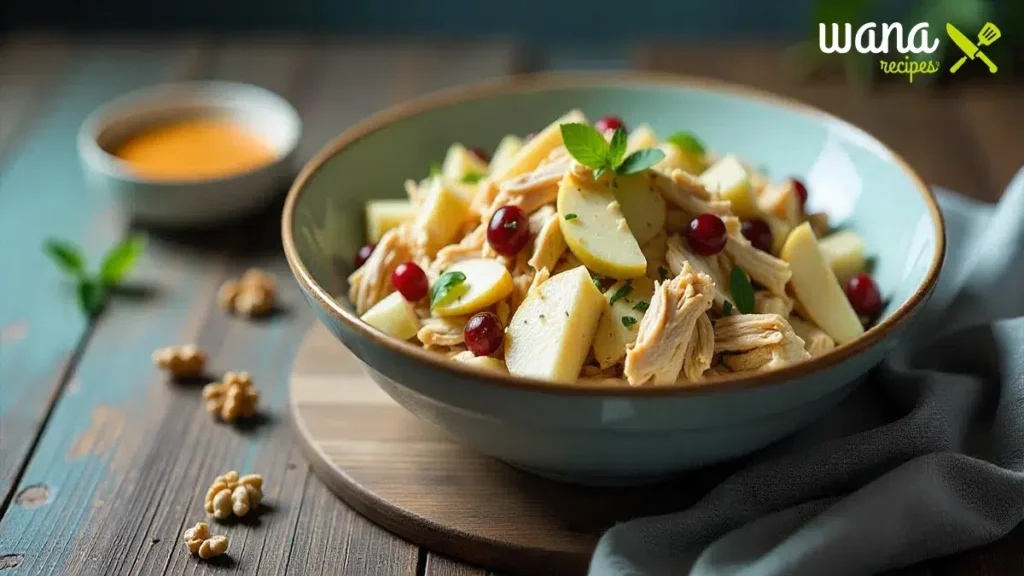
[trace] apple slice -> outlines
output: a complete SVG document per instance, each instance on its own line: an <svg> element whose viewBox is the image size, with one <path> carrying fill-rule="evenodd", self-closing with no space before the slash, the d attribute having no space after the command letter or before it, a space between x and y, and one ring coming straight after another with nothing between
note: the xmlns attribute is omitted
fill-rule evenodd
<svg viewBox="0 0 1024 576"><path fill-rule="evenodd" d="M605 302L585 267L581 266L552 277L543 283L526 298L516 311L506 330L505 345L505 362L510 373L565 383L574 382L578 377L591 345Z"/></svg>
<svg viewBox="0 0 1024 576"><path fill-rule="evenodd" d="M377 243L384 233L404 223L413 221L416 216L416 209L409 200L392 200L371 200L366 203L367 242Z"/></svg>
<svg viewBox="0 0 1024 576"><path fill-rule="evenodd" d="M621 176L615 176L612 190L633 235L638 245L644 245L660 232L664 227L667 213L665 200L662 196L653 186L648 173L642 172L637 174Z"/></svg>
<svg viewBox="0 0 1024 576"><path fill-rule="evenodd" d="M863 241L857 234L849 230L836 232L819 240L819 247L837 278L842 284L866 269Z"/></svg>
<svg viewBox="0 0 1024 576"><path fill-rule="evenodd" d="M759 218L761 213L750 182L750 176L741 162L733 155L726 155L700 175L699 179L709 192L714 193L721 199L730 201L733 214L742 219Z"/></svg>
<svg viewBox="0 0 1024 576"><path fill-rule="evenodd" d="M460 195L442 182L441 177L435 177L430 181L425 200L416 220L416 227L426 233L425 249L431 257L441 248L453 242L461 231L470 214L469 203Z"/></svg>
<svg viewBox="0 0 1024 576"><path fill-rule="evenodd" d="M703 155L690 152L671 142L664 142L657 147L665 153L665 158L655 165L655 168L666 173L670 173L672 169L680 169L690 174L695 175L701 174L706 167L705 161Z"/></svg>
<svg viewBox="0 0 1024 576"><path fill-rule="evenodd" d="M509 134L502 138L492 156L489 166L490 172L496 172L504 169L515 155L521 148L523 143L521 139L515 135Z"/></svg>
<svg viewBox="0 0 1024 576"><path fill-rule="evenodd" d="M461 182L466 175L473 173L485 176L489 173L489 165L460 143L450 145L441 169L441 174L444 179L453 182Z"/></svg>
<svg viewBox="0 0 1024 576"><path fill-rule="evenodd" d="M420 329L419 320L413 307L400 293L396 291L387 296L364 313L360 318L366 323L393 337L403 340L408 340L415 336Z"/></svg>
<svg viewBox="0 0 1024 576"><path fill-rule="evenodd" d="M546 127L522 146L503 167L492 172L490 179L494 182L501 182L508 179L533 170L556 148L563 145L560 125L567 123L586 123L586 117L578 110L573 110Z"/></svg>
<svg viewBox="0 0 1024 576"><path fill-rule="evenodd" d="M448 268L445 272L462 272L465 276L466 280L455 289L457 296L435 306L432 310L433 314L440 317L463 315L475 313L504 299L512 292L514 286L508 270L496 260L484 259L472 259L459 262Z"/></svg>
<svg viewBox="0 0 1024 576"><path fill-rule="evenodd" d="M604 292L604 296L607 302L598 325L593 343L594 357L602 367L614 365L624 358L626 353L626 346L635 342L640 321L650 303L654 290L654 281L646 277L617 282ZM622 320L628 317L632 320Z"/></svg>
<svg viewBox="0 0 1024 576"><path fill-rule="evenodd" d="M571 252L588 268L601 275L619 279L637 278L646 275L646 260L614 195L605 182L591 180L583 181L570 171L563 178L560 184L557 199L557 207L563 236Z"/></svg>
<svg viewBox="0 0 1024 576"><path fill-rule="evenodd" d="M863 327L821 250L809 223L805 222L794 229L789 235L781 252L781 258L790 264L792 273L791 284L796 297L802 309L808 317L839 344L850 342L863 334Z"/></svg>

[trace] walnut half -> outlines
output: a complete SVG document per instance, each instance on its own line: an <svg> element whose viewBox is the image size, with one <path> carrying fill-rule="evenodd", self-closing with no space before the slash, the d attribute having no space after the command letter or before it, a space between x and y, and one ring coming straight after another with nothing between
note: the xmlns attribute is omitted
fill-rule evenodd
<svg viewBox="0 0 1024 576"><path fill-rule="evenodd" d="M253 385L251 377L247 372L227 372L224 376L223 381L209 384L204 387L202 392L208 412L219 417L226 422L231 423L240 418L248 418L255 414L259 398L259 393Z"/></svg>

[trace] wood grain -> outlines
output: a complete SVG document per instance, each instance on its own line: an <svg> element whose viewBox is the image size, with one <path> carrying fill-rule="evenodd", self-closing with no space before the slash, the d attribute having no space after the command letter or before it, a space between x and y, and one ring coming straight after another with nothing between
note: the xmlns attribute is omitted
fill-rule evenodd
<svg viewBox="0 0 1024 576"><path fill-rule="evenodd" d="M0 522L0 556L13 550L25 572L88 574L184 572L229 569L239 573L292 573L415 574L419 558L418 549L358 517L319 484L296 453L280 414L285 400L285 376L300 335L310 323L310 314L285 266L279 247L279 206L246 222L227 224L211 231L177 234L152 231L149 247L133 279L135 298L118 300L98 323L79 362L70 369L69 386L58 402L18 488L46 485L51 496L46 506L12 508ZM317 139L326 140L369 112L436 87L415 78L396 83L387 75L335 84L317 81L340 74L329 64L366 51L347 45L344 56L332 45L285 38L269 45L253 46L245 40L201 44L193 51L202 65L191 68L191 77L227 78L265 85L293 100ZM148 355L157 346L195 341L211 355L209 370L213 377L231 368L251 371L261 392L261 419L241 430L215 423L203 409L197 384L171 382L152 367ZM264 473L268 506L254 520L213 528L230 537L229 560L207 565L190 558L179 540L185 527L205 518L200 499L213 477L231 468ZM222 279L239 275L248 266L261 266L279 276L281 307L273 317L256 323L228 316L214 306L214 294ZM481 74L502 74L509 59L492 47L479 54L469 49L461 60L454 48L444 53L468 81ZM415 66L421 47L411 44L400 50L377 50L371 63L392 71ZM370 70L369 63L352 61L353 70ZM318 145L303 144L308 154ZM124 230L117 221L111 231Z"/></svg>
<svg viewBox="0 0 1024 576"><path fill-rule="evenodd" d="M605 489L567 485L531 476L462 446L439 429L420 420L393 401L363 371L357 359L322 326L314 325L300 348L291 375L289 404L297 432L296 442L303 447L319 477L348 504L377 523L432 550L491 568L525 574L584 574L599 534L619 520L676 510L689 502L694 487L689 479L671 485Z"/></svg>
<svg viewBox="0 0 1024 576"><path fill-rule="evenodd" d="M108 197L87 192L80 173L75 138L80 123L91 110L117 94L154 82L182 76L195 55L181 46L99 44L75 48L75 61L61 66L57 78L32 80L23 90L39 103L14 108L28 115L34 105L38 120L23 119L32 125L31 133L19 138L18 146L0 161L0 265L3 271L4 298L0 302L0 465L0 513L10 500L14 484L48 414L66 379L66 364L84 337L86 324L76 305L73 287L43 254L42 245L47 237L64 238L82 245L94 267L99 254L122 235L124 228ZM20 89L8 88L9 94Z"/></svg>

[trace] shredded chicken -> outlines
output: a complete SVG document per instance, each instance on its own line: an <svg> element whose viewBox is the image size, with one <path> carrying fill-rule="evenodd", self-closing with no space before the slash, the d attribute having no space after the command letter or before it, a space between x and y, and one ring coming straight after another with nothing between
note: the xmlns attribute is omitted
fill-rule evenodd
<svg viewBox="0 0 1024 576"><path fill-rule="evenodd" d="M782 296L776 295L764 290L759 290L755 292L754 312L757 314L776 314L784 318L790 317L793 307L793 301L787 296Z"/></svg>
<svg viewBox="0 0 1024 576"><path fill-rule="evenodd" d="M556 213L548 217L547 221L541 228L534 240L532 255L527 263L536 270L547 269L553 269L561 256L567 250L567 245L560 228L560 219Z"/></svg>
<svg viewBox="0 0 1024 576"><path fill-rule="evenodd" d="M535 273L531 270L530 272L519 274L513 274L513 291L507 301L512 316L526 298L533 283Z"/></svg>
<svg viewBox="0 0 1024 576"><path fill-rule="evenodd" d="M431 317L422 320L421 327L417 334L417 338L426 346L443 346L447 347L459 345L464 342L463 332L468 319L463 317L453 317L437 318Z"/></svg>
<svg viewBox="0 0 1024 576"><path fill-rule="evenodd" d="M731 370L727 367L722 364L713 364L710 368L705 371L702 376L702 379L706 379L731 374Z"/></svg>
<svg viewBox="0 0 1024 576"><path fill-rule="evenodd" d="M816 356L835 348L835 341L825 332L813 324L796 316L789 316L789 322L793 330L804 342L805 348L812 356Z"/></svg>
<svg viewBox="0 0 1024 576"><path fill-rule="evenodd" d="M557 213L556 208L552 205L545 205L533 213L528 218L529 226L531 235L537 235L548 221L549 218Z"/></svg>
<svg viewBox="0 0 1024 576"><path fill-rule="evenodd" d="M565 146L558 146L551 151L548 156L541 161L538 167L543 167L550 164L564 161L568 163L572 158Z"/></svg>
<svg viewBox="0 0 1024 576"><path fill-rule="evenodd" d="M741 224L738 218L732 217L723 217L729 235L723 252L753 280L768 289L771 293L781 296L786 296L785 287L792 274L788 263L754 247L741 233Z"/></svg>
<svg viewBox="0 0 1024 576"><path fill-rule="evenodd" d="M763 371L781 367L805 360L811 357L805 349L805 343L794 331L788 322L778 315L740 315L719 319L715 324L716 350L741 350L739 354L724 354L722 358L724 364L734 371ZM753 334L756 329L766 330L760 336ZM764 344L753 347L758 341Z"/></svg>
<svg viewBox="0 0 1024 576"><path fill-rule="evenodd" d="M391 277L398 265L411 259L413 255L409 239L411 226L407 223L384 233L373 252L364 264L349 276L349 299L356 308L357 313L361 315L386 296L392 292Z"/></svg>
<svg viewBox="0 0 1024 576"><path fill-rule="evenodd" d="M486 243L486 224L480 224L470 233L463 237L459 243L449 245L439 250L429 268L438 274L460 261L483 257L483 249Z"/></svg>
<svg viewBox="0 0 1024 576"><path fill-rule="evenodd" d="M731 206L728 200L717 200L713 199L701 182L694 176L680 169L674 169L668 176L654 171L647 172L656 190L672 205L676 206L692 218L703 213L710 213L725 216L731 214Z"/></svg>
<svg viewBox="0 0 1024 576"><path fill-rule="evenodd" d="M499 301L495 306L495 313L502 325L503 326L507 326L511 316L511 309L507 300Z"/></svg>
<svg viewBox="0 0 1024 576"><path fill-rule="evenodd" d="M682 376L688 381L697 381L702 379L704 373L710 368L714 356L715 340L714 328L710 319L706 314L702 314L698 319L691 339L687 348L682 372Z"/></svg>
<svg viewBox="0 0 1024 576"><path fill-rule="evenodd" d="M713 281L708 275L695 271L689 264L684 264L682 269L676 277L664 282L657 283L649 308L640 323L636 341L626 352L624 373L630 385L635 386L667 384L676 380L687 357L686 353L698 320L711 307L713 296Z"/></svg>
<svg viewBox="0 0 1024 576"><path fill-rule="evenodd" d="M490 178L486 178L479 182L476 194L471 203L471 209L476 213L487 219L484 221L485 225L492 213L491 206L493 206L496 197L499 193L499 184Z"/></svg>
<svg viewBox="0 0 1024 576"><path fill-rule="evenodd" d="M542 193L554 186L556 193L558 185L562 178L569 169L571 163L567 160L556 162L542 166L531 172L526 173L501 183L500 190L511 196L519 196Z"/></svg>
<svg viewBox="0 0 1024 576"><path fill-rule="evenodd" d="M677 234L667 238L667 249L666 258L669 269L673 275L678 275L687 263L701 273L706 275L712 279L714 287L714 306L717 311L721 311L725 301L732 299L728 286L729 268L723 265L720 255L707 257L698 255L690 251L688 245Z"/></svg>
<svg viewBox="0 0 1024 576"><path fill-rule="evenodd" d="M714 326L714 352L732 352L745 351L781 343L784 338L784 332L791 330L784 318L776 314L738 314L717 319Z"/></svg>
<svg viewBox="0 0 1024 576"><path fill-rule="evenodd" d="M669 208L666 213L666 218L665 231L670 234L681 232L688 227L693 218L692 216L679 209Z"/></svg>

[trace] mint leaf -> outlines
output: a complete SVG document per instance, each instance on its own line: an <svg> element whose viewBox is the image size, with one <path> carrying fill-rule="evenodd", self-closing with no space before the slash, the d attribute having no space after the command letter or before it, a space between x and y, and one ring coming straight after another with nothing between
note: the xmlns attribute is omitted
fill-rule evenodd
<svg viewBox="0 0 1024 576"><path fill-rule="evenodd" d="M66 241L55 239L48 239L44 244L44 248L46 252L61 270L77 278L83 277L86 273L84 256L78 247Z"/></svg>
<svg viewBox="0 0 1024 576"><path fill-rule="evenodd" d="M620 165L616 168L616 172L623 175L634 174L647 169L664 159L666 155L659 149L650 148L636 151L624 159Z"/></svg>
<svg viewBox="0 0 1024 576"><path fill-rule="evenodd" d="M608 158L608 162L612 169L616 168L621 164L626 151L627 143L627 136L625 131L620 127L615 129L609 147Z"/></svg>
<svg viewBox="0 0 1024 576"><path fill-rule="evenodd" d="M698 139L690 132L684 131L680 131L671 135L668 139L668 141L685 151L692 154L697 154L701 155L705 154L706 149L702 142Z"/></svg>
<svg viewBox="0 0 1024 576"><path fill-rule="evenodd" d="M464 285L466 278L464 273L457 271L451 271L441 274L431 287L430 292L430 308L432 309L439 305L445 303L466 290L457 290L458 287Z"/></svg>
<svg viewBox="0 0 1024 576"><path fill-rule="evenodd" d="M595 180L597 180L601 178L606 171L606 167L602 167L595 169L593 175Z"/></svg>
<svg viewBox="0 0 1024 576"><path fill-rule="evenodd" d="M633 288L632 284L632 280L627 280L624 284L617 289L612 295L609 301L609 305L613 305L619 300L627 296L631 292Z"/></svg>
<svg viewBox="0 0 1024 576"><path fill-rule="evenodd" d="M106 288L103 284L91 279L82 279L78 285L78 298L81 309L86 312L89 317L95 317L103 308L106 302L107 293Z"/></svg>
<svg viewBox="0 0 1024 576"><path fill-rule="evenodd" d="M727 300L723 302L723 316L727 316L731 313L733 306L731 302Z"/></svg>
<svg viewBox="0 0 1024 576"><path fill-rule="evenodd" d="M431 162L429 168L429 176L431 177L436 176L441 174L441 165L437 162Z"/></svg>
<svg viewBox="0 0 1024 576"><path fill-rule="evenodd" d="M577 214L573 213L566 213L564 217L565 220L572 220L577 218Z"/></svg>
<svg viewBox="0 0 1024 576"><path fill-rule="evenodd" d="M730 275L730 286L735 305L741 314L749 314L754 312L755 301L753 288L745 272L738 266L734 266Z"/></svg>
<svg viewBox="0 0 1024 576"><path fill-rule="evenodd" d="M100 269L99 278L103 285L107 287L115 286L121 282L135 266L139 257L143 250L145 243L144 237L137 235L125 240L110 250L105 256Z"/></svg>
<svg viewBox="0 0 1024 576"><path fill-rule="evenodd" d="M564 145L569 153L581 164L589 168L596 170L607 166L609 153L609 145L598 131L589 125L578 123L568 123L560 125L560 129Z"/></svg>
<svg viewBox="0 0 1024 576"><path fill-rule="evenodd" d="M642 312L646 312L649 307L649 303L641 300L636 303L633 307L633 309Z"/></svg>
<svg viewBox="0 0 1024 576"><path fill-rule="evenodd" d="M631 316L622 316L621 319L622 324L626 327L629 328L636 324L637 320Z"/></svg>

